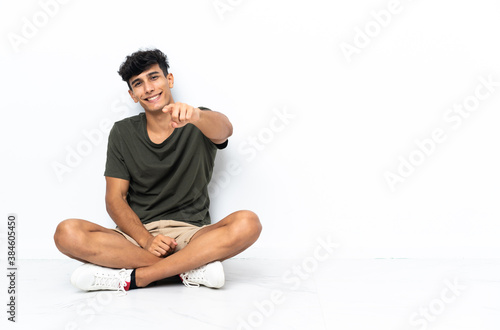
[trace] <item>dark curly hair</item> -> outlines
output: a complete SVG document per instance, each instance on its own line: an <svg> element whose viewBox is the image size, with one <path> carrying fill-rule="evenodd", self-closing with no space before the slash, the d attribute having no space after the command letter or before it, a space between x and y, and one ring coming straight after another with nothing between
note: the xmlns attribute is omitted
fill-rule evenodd
<svg viewBox="0 0 500 330"><path fill-rule="evenodd" d="M157 49L153 49L151 50L140 50L126 57L125 61L121 65L119 69L118 73L127 84L131 91L132 88L129 81L132 77L140 74L146 70L151 66L157 63L162 70L165 76L167 76L169 67L167 56L164 53Z"/></svg>

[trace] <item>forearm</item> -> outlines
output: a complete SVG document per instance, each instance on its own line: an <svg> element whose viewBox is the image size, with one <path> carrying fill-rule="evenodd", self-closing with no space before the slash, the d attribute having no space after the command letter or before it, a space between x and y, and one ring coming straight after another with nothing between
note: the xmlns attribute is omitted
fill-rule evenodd
<svg viewBox="0 0 500 330"><path fill-rule="evenodd" d="M141 247L145 246L147 241L152 235L147 231L137 215L130 207L127 202L123 199L119 198L111 198L106 200L106 205L107 211L110 216L120 229L127 234L133 238Z"/></svg>
<svg viewBox="0 0 500 330"><path fill-rule="evenodd" d="M193 123L205 136L216 143L221 143L225 141L232 135L233 129L232 125L228 118L224 114L214 111L208 111L200 110L199 119Z"/></svg>

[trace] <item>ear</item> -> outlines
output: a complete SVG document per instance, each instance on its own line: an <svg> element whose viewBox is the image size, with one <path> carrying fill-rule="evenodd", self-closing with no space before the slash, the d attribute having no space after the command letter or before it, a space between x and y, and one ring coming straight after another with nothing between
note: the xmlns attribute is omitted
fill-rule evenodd
<svg viewBox="0 0 500 330"><path fill-rule="evenodd" d="M128 89L130 90L128 90L129 94L135 103L138 103L139 100L136 98L132 90Z"/></svg>
<svg viewBox="0 0 500 330"><path fill-rule="evenodd" d="M173 88L174 82L174 77L172 73L170 73L167 75L167 79L169 87L169 88Z"/></svg>

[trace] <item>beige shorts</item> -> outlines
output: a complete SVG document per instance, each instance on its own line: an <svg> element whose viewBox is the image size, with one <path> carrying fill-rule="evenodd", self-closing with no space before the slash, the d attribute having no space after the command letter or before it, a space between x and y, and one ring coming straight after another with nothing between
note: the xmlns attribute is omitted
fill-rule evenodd
<svg viewBox="0 0 500 330"><path fill-rule="evenodd" d="M154 221L144 225L144 226L153 236L157 236L159 234L173 238L177 243L174 253L178 251L187 246L191 239L197 231L206 226L199 227L194 225L189 224L184 222L172 220L157 220L159 221ZM141 246L131 237L118 228L112 229L121 234L129 241L135 245L139 247Z"/></svg>

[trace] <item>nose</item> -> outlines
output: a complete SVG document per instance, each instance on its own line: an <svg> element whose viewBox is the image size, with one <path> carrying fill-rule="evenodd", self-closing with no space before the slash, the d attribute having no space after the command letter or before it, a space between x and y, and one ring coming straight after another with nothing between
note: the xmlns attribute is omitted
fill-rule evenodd
<svg viewBox="0 0 500 330"><path fill-rule="evenodd" d="M154 84L150 82L146 81L145 84L145 91L148 93L152 92L153 90L154 92Z"/></svg>

